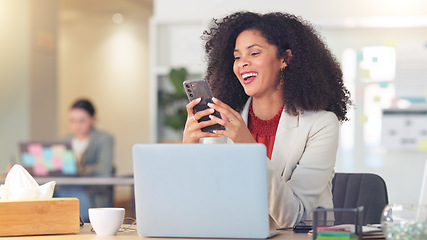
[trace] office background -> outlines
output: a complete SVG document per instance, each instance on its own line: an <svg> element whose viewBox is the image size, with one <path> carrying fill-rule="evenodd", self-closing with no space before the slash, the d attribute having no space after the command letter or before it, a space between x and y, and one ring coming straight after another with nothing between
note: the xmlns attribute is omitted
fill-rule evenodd
<svg viewBox="0 0 427 240"><path fill-rule="evenodd" d="M87 97L94 101L98 114L97 127L113 134L116 138L115 159L118 174L132 174L132 144L175 140L180 137L178 132L158 130L165 128L159 118L157 99L157 89L164 87L169 70L176 67L186 67L191 77L203 76L204 68L202 42L199 37L209 25L210 20L238 10L250 10L259 12L285 11L301 16L314 24L342 65L347 85L357 106L350 114L351 121L343 124L336 168L337 172L373 172L383 177L389 189L390 202L417 203L427 152L427 21L427 4L420 0L398 1L394 0L358 1L326 0L322 1L308 0L297 1L277 0L233 0L107 0L0 0L0 172L6 172L9 165L19 160L17 142L29 140L49 140L61 138L70 131L68 124L68 109L76 98ZM115 194L119 198L128 194Z"/></svg>

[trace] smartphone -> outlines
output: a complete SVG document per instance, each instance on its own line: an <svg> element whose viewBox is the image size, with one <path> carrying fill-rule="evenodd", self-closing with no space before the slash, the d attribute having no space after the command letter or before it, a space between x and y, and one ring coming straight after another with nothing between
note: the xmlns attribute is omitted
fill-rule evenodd
<svg viewBox="0 0 427 240"><path fill-rule="evenodd" d="M200 97L201 99L200 103L195 106L194 111L195 113L209 108L207 104L212 102L212 93L208 84L206 80L202 79L198 80L187 80L183 82L183 85L188 98L191 101ZM225 127L219 124L216 124L202 128L202 132L211 132L214 130L225 130ZM199 122L204 121L210 120L209 116L207 115L198 120ZM216 111L212 115L217 116L215 117L221 118L220 113Z"/></svg>

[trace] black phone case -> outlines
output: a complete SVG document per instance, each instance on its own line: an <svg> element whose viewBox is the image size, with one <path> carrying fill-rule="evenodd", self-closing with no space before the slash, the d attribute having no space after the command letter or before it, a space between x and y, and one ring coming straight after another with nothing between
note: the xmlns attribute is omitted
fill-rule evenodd
<svg viewBox="0 0 427 240"><path fill-rule="evenodd" d="M201 102L194 107L194 112L198 112L209 108L207 104L212 102L212 94L208 84L205 80L187 80L183 83L186 94L189 100L191 101L197 98L201 97ZM203 132L211 132L214 130L225 130L225 127L219 124L208 126L202 129ZM206 121L210 120L209 116L205 116L198 120L199 122ZM221 117L219 112L216 111L212 114L220 119Z"/></svg>

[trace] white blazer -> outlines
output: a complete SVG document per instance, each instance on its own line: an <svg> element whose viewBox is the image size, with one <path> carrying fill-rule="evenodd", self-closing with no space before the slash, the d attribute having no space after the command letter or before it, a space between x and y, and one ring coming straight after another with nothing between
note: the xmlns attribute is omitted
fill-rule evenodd
<svg viewBox="0 0 427 240"><path fill-rule="evenodd" d="M332 181L334 174L334 169L338 145L339 133L339 123L338 119L334 113L322 110L317 112L307 111L296 116L292 116L283 110L277 130L271 160L267 159L269 198L269 211L271 218L275 221L270 223L272 228L277 227L290 227L301 221L311 218L311 214L316 207L333 208L332 195ZM246 123L247 123L250 102L252 98L249 98L241 114ZM224 139L218 138L210 138L202 141L206 143L215 143L224 142ZM229 138L226 142L233 143Z"/></svg>

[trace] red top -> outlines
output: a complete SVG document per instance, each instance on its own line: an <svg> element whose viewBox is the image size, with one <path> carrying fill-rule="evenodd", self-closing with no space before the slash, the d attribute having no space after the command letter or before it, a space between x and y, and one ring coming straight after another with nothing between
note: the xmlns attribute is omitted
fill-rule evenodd
<svg viewBox="0 0 427 240"><path fill-rule="evenodd" d="M248 128L253 136L257 143L262 143L266 146L267 150L267 156L270 160L271 158L273 148L277 129L283 108L271 119L267 120L263 120L255 116L253 110L251 102L249 109L248 124Z"/></svg>

